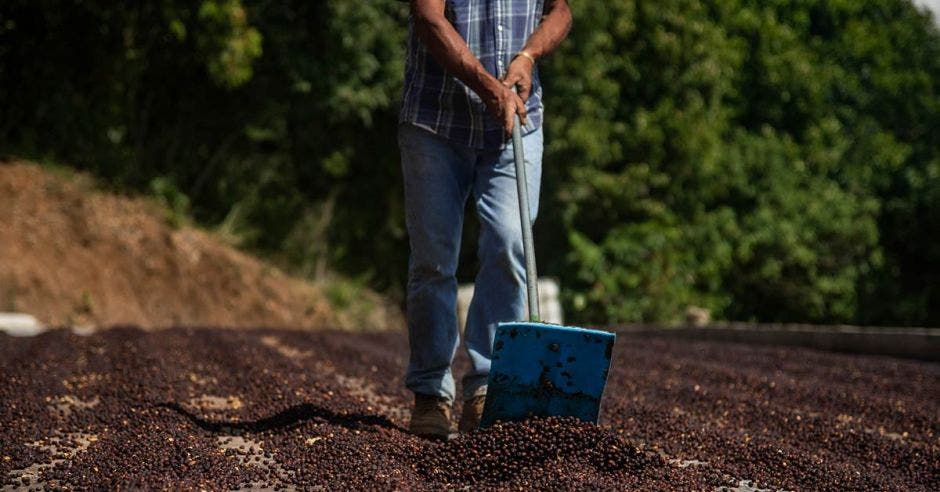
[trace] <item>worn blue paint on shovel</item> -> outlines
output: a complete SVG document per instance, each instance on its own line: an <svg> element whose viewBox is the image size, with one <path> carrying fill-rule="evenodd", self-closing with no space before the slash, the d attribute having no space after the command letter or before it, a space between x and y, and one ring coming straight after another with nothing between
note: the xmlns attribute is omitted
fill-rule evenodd
<svg viewBox="0 0 940 492"><path fill-rule="evenodd" d="M534 416L573 416L588 422L597 422L600 404L607 377L615 335L607 332L562 326L528 322L500 323L497 330L481 427L486 427L498 420L506 421L519 420Z"/></svg>
<svg viewBox="0 0 940 492"><path fill-rule="evenodd" d="M513 142L526 268L529 321L499 323L494 340L493 353L481 426L486 427L498 421L511 421L540 416L573 416L585 421L597 422L601 399L607 378L615 336L609 332L539 323L537 277L526 181L520 122L517 115L513 132Z"/></svg>

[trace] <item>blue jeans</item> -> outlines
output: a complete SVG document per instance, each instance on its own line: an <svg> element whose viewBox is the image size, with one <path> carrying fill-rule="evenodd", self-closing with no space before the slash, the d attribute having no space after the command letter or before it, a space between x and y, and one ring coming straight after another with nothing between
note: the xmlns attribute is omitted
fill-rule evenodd
<svg viewBox="0 0 940 492"><path fill-rule="evenodd" d="M406 386L415 393L443 396L452 402L455 397L455 385L450 366L460 342L456 306L457 283L456 275L466 201L472 195L480 225L478 252L480 268L475 280L475 292L469 308L464 335L471 368L463 379L464 398L485 394L495 330L498 322L526 320L525 269L512 144L501 150L479 150L455 144L421 128L407 123L400 125L398 134L404 179L406 222L411 247L407 291L407 317L410 351L410 360L406 376ZM536 218L541 176L542 128L523 137L526 164L531 220Z"/></svg>

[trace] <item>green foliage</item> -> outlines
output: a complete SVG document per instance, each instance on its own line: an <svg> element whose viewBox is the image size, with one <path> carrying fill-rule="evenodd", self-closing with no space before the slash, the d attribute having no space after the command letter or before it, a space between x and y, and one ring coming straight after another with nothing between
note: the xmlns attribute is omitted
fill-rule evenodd
<svg viewBox="0 0 940 492"><path fill-rule="evenodd" d="M689 304L710 308L720 318L826 322L937 323L937 292L926 280L937 278L940 263L929 237L940 232L935 220L916 232L896 223L886 227L889 217L933 216L926 187L910 194L897 189L918 180L940 153L937 141L927 135L938 123L938 36L935 27L908 2L776 1L772 2L675 0L666 2L573 2L576 22L569 43L547 66L550 144L546 166L557 210L542 235L567 237L568 253L549 264L569 290L570 307L581 317L595 321L676 320ZM890 237L910 233L905 242L896 244ZM929 250L917 258L904 249ZM895 202L905 212L885 206Z"/></svg>
<svg viewBox="0 0 940 492"><path fill-rule="evenodd" d="M160 204L166 212L167 221L172 227L177 228L186 223L186 219L189 215L190 202L187 196L181 192L177 186L170 180L164 177L157 177L150 181L150 193Z"/></svg>
<svg viewBox="0 0 940 492"><path fill-rule="evenodd" d="M537 231L542 272L561 278L568 315L585 322L676 321L690 304L705 307L722 319L900 324L940 324L940 121L940 36L934 23L907 0L627 0L615 2L571 2L576 24L563 49L544 64L547 137L542 206ZM150 0L138 2L9 0L0 7L0 151L71 162L123 186L146 190L159 198L179 221L190 214L237 245L267 254L314 279L336 269L395 295L403 288L407 257L396 134L405 45L407 6L395 0L370 1ZM356 289L341 285L328 294L336 305L355 301Z"/></svg>
<svg viewBox="0 0 940 492"><path fill-rule="evenodd" d="M252 64L262 53L260 32L248 24L246 11L239 0L203 0L199 8L197 18L205 27L204 34L199 37L197 44L206 55L208 72L217 84L231 88L241 86L252 78ZM185 38L185 27L179 20L173 19L169 26L171 32L179 39Z"/></svg>

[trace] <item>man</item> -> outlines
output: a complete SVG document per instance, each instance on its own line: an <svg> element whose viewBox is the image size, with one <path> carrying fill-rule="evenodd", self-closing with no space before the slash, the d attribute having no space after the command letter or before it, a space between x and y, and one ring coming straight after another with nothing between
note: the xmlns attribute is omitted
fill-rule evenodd
<svg viewBox="0 0 940 492"><path fill-rule="evenodd" d="M405 193L406 222L411 246L407 292L408 329L411 354L405 384L416 396L409 429L416 434L445 439L452 433L451 408L456 392L450 366L460 341L456 311L456 273L466 199L472 195L481 227L478 248L480 266L464 332L472 367L463 379L464 406L459 427L462 432L477 428L483 408L496 323L525 319L525 273L512 147L507 141L516 114L522 119L532 221L536 216L541 173L542 137L542 93L535 62L553 51L566 36L572 22L567 0L411 0L410 34L399 133Z"/></svg>

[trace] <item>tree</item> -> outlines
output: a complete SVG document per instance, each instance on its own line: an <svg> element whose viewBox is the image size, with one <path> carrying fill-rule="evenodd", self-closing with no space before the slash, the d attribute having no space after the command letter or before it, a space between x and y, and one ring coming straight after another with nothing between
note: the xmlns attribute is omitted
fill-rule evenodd
<svg viewBox="0 0 940 492"><path fill-rule="evenodd" d="M543 272L561 278L569 317L580 322L676 321L690 304L709 308L718 319L933 325L940 319L940 125L940 36L934 23L907 0L626 0L617 2L572 2L576 22L569 42L542 65L547 118L543 204L536 230ZM404 284L407 256L396 133L408 7L399 1L146 0L137 2L9 0L0 9L0 153L57 159L92 171L116 186L150 191L241 245L315 278L335 269L398 296Z"/></svg>
<svg viewBox="0 0 940 492"><path fill-rule="evenodd" d="M881 206L900 176L931 164L939 149L925 132L937 122L937 31L909 2L757 1L715 2L677 0L664 2L574 3L576 24L566 50L550 62L546 100L566 103L549 107L550 175L560 212L551 219L546 236L567 238L571 253L549 264L569 289L569 302L579 316L594 320L676 320L688 304L705 306L724 318L790 321L922 323L937 319L937 313L893 310L890 316L871 315L872 307L892 305L872 298L873 285L899 287L884 276L898 258L886 237L899 232L885 221L895 215ZM916 259L906 275L935 278L938 262L928 252L928 266ZM914 236L904 244L930 245L927 235ZM916 307L936 293L918 292ZM902 289L893 292L899 299L913 294Z"/></svg>

